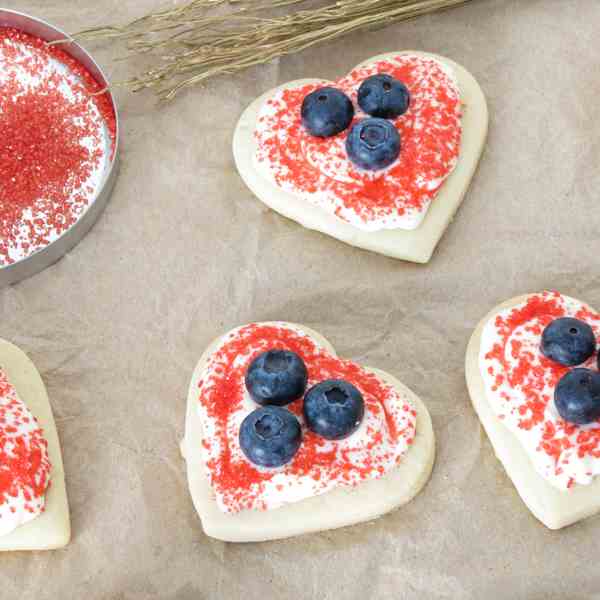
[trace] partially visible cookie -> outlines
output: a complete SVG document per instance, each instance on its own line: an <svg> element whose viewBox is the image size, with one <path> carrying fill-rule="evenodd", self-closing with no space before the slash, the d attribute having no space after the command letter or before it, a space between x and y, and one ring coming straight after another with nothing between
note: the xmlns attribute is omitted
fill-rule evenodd
<svg viewBox="0 0 600 600"><path fill-rule="evenodd" d="M44 385L36 368L27 356L13 344L0 339L0 474L0 551L23 550L45 550L63 547L70 541L70 522L61 451L52 412Z"/></svg>
<svg viewBox="0 0 600 600"><path fill-rule="evenodd" d="M466 356L466 378L472 402L497 456L521 497L536 518L550 529L558 529L600 512L600 422L593 413L579 410L595 406L600 412L600 386L598 370L598 341L600 337L600 313L576 299L554 292L543 292L516 297L497 306L479 323L470 340ZM564 397L559 389L575 377L579 387L567 398L571 413L564 411ZM556 354L557 347L548 345L549 336L562 345L563 354ZM594 393L595 383L599 384L595 400L588 393ZM588 339L589 327L593 332L591 348ZM580 351L581 341L588 348L583 355Z"/></svg>

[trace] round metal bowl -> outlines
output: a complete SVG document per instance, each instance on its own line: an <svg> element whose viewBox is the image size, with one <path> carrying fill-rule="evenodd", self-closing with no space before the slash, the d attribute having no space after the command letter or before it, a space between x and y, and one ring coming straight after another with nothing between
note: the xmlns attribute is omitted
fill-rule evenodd
<svg viewBox="0 0 600 600"><path fill-rule="evenodd" d="M51 243L17 262L0 267L0 287L15 283L39 272L58 260L81 240L94 224L104 209L111 194L117 176L119 157L119 122L117 108L113 95L108 92L114 111L116 123L116 132L112 160L108 161L102 177L102 181L96 193L85 210L71 227ZM0 27L11 27L47 41L61 40L69 37L65 32L41 20L19 12L0 8ZM100 85L108 87L108 80L99 66L85 49L72 40L61 45L61 49L70 55L86 68Z"/></svg>

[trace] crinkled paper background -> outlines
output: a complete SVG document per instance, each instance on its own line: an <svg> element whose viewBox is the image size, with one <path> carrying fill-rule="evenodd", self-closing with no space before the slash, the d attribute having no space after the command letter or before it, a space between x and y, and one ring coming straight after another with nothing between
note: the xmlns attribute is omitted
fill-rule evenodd
<svg viewBox="0 0 600 600"><path fill-rule="evenodd" d="M478 0L460 8L377 31L360 33L187 92L166 108L157 107L152 96L118 90L123 128L123 167L108 209L86 239L59 263L34 278L0 292L0 334L29 352L47 384L62 441L74 537L67 549L49 553L4 554L0 560L0 598L30 600L69 598L137 600L262 599L520 599L599 598L600 570L596 567L600 535L600 516L558 532L549 532L529 514L497 461L470 405L462 365L467 339L479 319L494 305L516 294L552 287L600 307L600 92L598 31L600 4L590 0ZM391 371L420 395L432 413L438 441L437 463L430 483L412 503L374 523L279 542L244 545L225 544L205 537L191 502L179 449L188 381L197 359L211 339L238 324L263 318L302 322L324 333L343 356ZM245 187L235 170L230 147L235 123L244 107L257 95L287 80L304 77L336 77L369 56L397 49L437 51L463 64L477 77L489 100L491 119L487 149L462 207L427 267L404 263L355 249L301 227L266 209ZM28 12L70 30L132 18L172 0L5 0L5 6ZM132 73L133 64L111 62L123 52L110 43L89 46L114 80Z"/></svg>

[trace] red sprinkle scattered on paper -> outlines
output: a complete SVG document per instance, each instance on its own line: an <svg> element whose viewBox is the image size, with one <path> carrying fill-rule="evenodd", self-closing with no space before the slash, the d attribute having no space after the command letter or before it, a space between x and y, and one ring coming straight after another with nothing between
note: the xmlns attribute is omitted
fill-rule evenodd
<svg viewBox="0 0 600 600"><path fill-rule="evenodd" d="M82 65L57 46L49 46L42 40L11 28L0 28L0 197L0 265L9 264L44 247L74 224L92 199L94 189L86 183L103 156L104 126L113 149L116 132L116 120L109 94L93 95L101 90L101 86ZM57 60L65 69L53 68Z"/></svg>

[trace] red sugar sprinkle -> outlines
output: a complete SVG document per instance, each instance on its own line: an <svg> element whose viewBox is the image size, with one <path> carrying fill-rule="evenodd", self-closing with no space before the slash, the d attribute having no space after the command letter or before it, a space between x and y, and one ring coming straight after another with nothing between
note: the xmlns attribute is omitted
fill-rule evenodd
<svg viewBox="0 0 600 600"><path fill-rule="evenodd" d="M202 445L209 451L215 442L221 450L217 457L207 461L211 484L223 494L223 500L232 512L246 508L260 508L261 483L271 479L279 471L260 471L245 459L238 460L232 452L230 441L231 431L228 427L231 417L240 407L244 397L243 376L250 361L259 353L268 348L280 348L292 350L302 356L308 368L309 383L331 378L345 379L359 388L366 402L366 411L375 414L383 413L390 441L394 444L403 436L410 444L415 434L414 425L398 431L395 420L386 410L384 402L394 392L376 376L350 361L337 358L318 348L312 340L289 329L265 325L250 325L237 331L236 336L226 342L211 358L211 374L204 378L199 399L208 416L215 424L216 429L214 437L202 439ZM382 444L382 433L367 427L366 458L358 465L346 451L325 450L326 441L309 430L304 430L301 448L292 461L282 468L286 475L294 477L307 476L324 489L331 480L343 480L349 482L368 479L381 474L383 468L369 452ZM285 407L298 415L302 414L302 399ZM400 410L416 416L406 403ZM244 361L235 360L244 355Z"/></svg>
<svg viewBox="0 0 600 600"><path fill-rule="evenodd" d="M0 122L0 265L9 264L42 248L74 224L88 205L94 190L87 181L103 157L103 129L104 125L113 147L116 133L116 120L109 94L93 96L102 87L82 65L65 52L56 47L50 47L42 40L11 28L0 28ZM55 68L56 60L64 69Z"/></svg>
<svg viewBox="0 0 600 600"><path fill-rule="evenodd" d="M25 421L27 408L18 397L14 389L9 383L5 373L0 368L0 509L21 493L25 502L25 509L30 513L39 512L39 504L48 487L51 467L47 450L47 442L40 427L30 428ZM25 426L25 432L19 433L18 425ZM10 510L13 514L16 510L14 506L10 506Z"/></svg>

